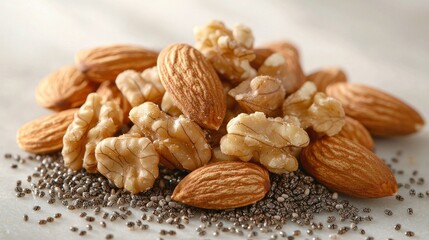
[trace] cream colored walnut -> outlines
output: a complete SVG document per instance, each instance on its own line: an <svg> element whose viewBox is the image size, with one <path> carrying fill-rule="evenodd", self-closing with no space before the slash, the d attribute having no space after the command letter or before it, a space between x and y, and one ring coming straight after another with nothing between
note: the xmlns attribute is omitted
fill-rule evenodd
<svg viewBox="0 0 429 240"><path fill-rule="evenodd" d="M168 92L165 92L163 98L162 97L161 108L162 110L172 116L177 117L181 115L182 115L182 113L180 109L174 104L173 100Z"/></svg>
<svg viewBox="0 0 429 240"><path fill-rule="evenodd" d="M109 101L113 101L114 102L121 108L123 115L122 120L123 118L123 123L125 124L129 123L129 119L128 117L130 109L131 111L131 106L127 99L125 97L121 92L116 85L117 84L113 81L106 81L102 83L101 83L99 87L96 92L102 99L102 103Z"/></svg>
<svg viewBox="0 0 429 240"><path fill-rule="evenodd" d="M296 157L299 153L299 149L308 145L309 138L305 130L292 124L288 123L281 118L268 118L261 112L257 112L252 114L240 114L229 122L227 126L228 134L221 139L220 146L222 153L238 157L241 161L249 161L253 159L259 162L266 167L269 171L280 174L294 171L298 169L298 163Z"/></svg>
<svg viewBox="0 0 429 240"><path fill-rule="evenodd" d="M97 164L94 153L96 145L105 138L113 136L122 123L122 112L116 103L109 101L102 103L102 98L96 93L91 93L87 98L86 102L83 104L76 114L72 122L68 127L63 139L63 145L62 154L64 158L65 166L76 171L84 167L87 171L92 173L97 171Z"/></svg>
<svg viewBox="0 0 429 240"><path fill-rule="evenodd" d="M170 116L160 110L156 104L150 102L146 102L134 108L130 111L130 118L132 122L140 128L147 138L153 141L155 148L159 154L171 164L177 168L184 169L190 171L194 170L206 164L211 159L211 149L205 138L204 133L199 125L182 115L178 118Z"/></svg>
<svg viewBox="0 0 429 240"><path fill-rule="evenodd" d="M148 138L130 134L126 134L118 137L114 137L106 138L97 145L95 152L95 156L97 160L97 168L99 172L115 184L118 188L122 188L134 194L147 191L152 187L159 173L158 165L159 161L159 157L152 143Z"/></svg>
<svg viewBox="0 0 429 240"><path fill-rule="evenodd" d="M287 41L279 41L275 42L272 42L263 46L273 51L280 53L283 57L286 63L286 76L284 80L282 79L285 89L287 93L292 93L299 89L306 79L300 64L300 59L298 49L291 43Z"/></svg>
<svg viewBox="0 0 429 240"><path fill-rule="evenodd" d="M229 30L221 21L210 21L207 25L200 27L196 27L194 30L194 34L196 41L195 47L210 61L218 73L219 73L230 81L235 84L253 77L256 75L256 70L251 67L249 63L251 61L256 57L252 49L254 39L251 30L243 25L237 25L234 29L234 31Z"/></svg>
<svg viewBox="0 0 429 240"><path fill-rule="evenodd" d="M304 129L311 128L316 132L320 134L325 134L329 136L332 136L340 132L345 123L345 113L341 103L337 100L321 92L317 92L317 89L314 83L310 82L306 82L298 91L287 97L283 104L283 114L286 116L295 116L301 121L301 125Z"/></svg>
<svg viewBox="0 0 429 240"><path fill-rule="evenodd" d="M235 98L235 99L243 110L248 113L252 113L257 111L264 112L268 116L278 116L281 111L281 107L285 97L285 91L281 82L281 81L275 78L267 76L258 76L252 79L244 81L234 88L229 91L229 95Z"/></svg>
<svg viewBox="0 0 429 240"><path fill-rule="evenodd" d="M119 89L126 98L132 107L137 106L144 102L149 101L156 103L160 103L163 95L165 91L159 79L157 67L153 67L145 70L141 73L133 70L127 70L119 74L116 79L116 84Z"/></svg>

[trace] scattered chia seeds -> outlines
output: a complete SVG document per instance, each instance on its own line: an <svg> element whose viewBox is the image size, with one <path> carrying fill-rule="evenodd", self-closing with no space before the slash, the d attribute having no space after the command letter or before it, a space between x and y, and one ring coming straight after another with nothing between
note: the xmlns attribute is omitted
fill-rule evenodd
<svg viewBox="0 0 429 240"><path fill-rule="evenodd" d="M89 174L84 171L74 172L65 168L60 154L38 155L32 158L39 163L34 173L27 177L27 183L17 180L15 189L18 197L26 197L25 183L31 185L29 194L33 193L35 197L42 198L49 195L47 202L59 200L61 204L69 210L82 210L79 215L84 221L93 222L97 218L88 215L84 210L91 211L98 216L97 220L106 219L122 221L126 220L127 229L149 230L149 226L141 221L164 223L178 229L184 229L190 220L200 216L201 225L195 230L199 236L212 235L216 237L222 234L234 234L238 236L247 236L251 238L257 236L258 232L267 233L270 239L277 239L282 238L293 239L301 235L301 230L294 230L289 237L283 229L283 225L291 222L301 226L307 226L306 236L317 235L316 230L323 230L323 224L313 221L317 214L323 212L333 212L325 219L328 224L326 228L336 233L330 235L329 239L337 239L339 235L345 234L351 230L357 231L359 223L363 221L372 221L372 216L359 216L359 209L355 208L347 200L339 200L338 193L329 192L326 188L299 170L293 173L279 175L271 174L271 188L264 199L252 205L240 208L221 211L217 210L206 210L191 207L172 201L171 196L173 189L187 173L179 171L171 171L160 167L160 176L156 181L153 188L145 193L133 194L117 188L103 176L96 174ZM416 190L412 189L409 183L398 183L398 187L402 186L409 191L410 195L416 195ZM176 235L176 231L163 229L159 232L161 236ZM80 236L85 236L87 232L71 226L69 231L78 232ZM129 208L138 209L142 212L141 217L137 219ZM350 226L339 226L333 222L343 221L350 220ZM414 183L423 185L424 181L417 177ZM45 224L51 221L51 217L46 220L40 220L39 224ZM106 207L117 207L116 211L106 211ZM394 197L399 201L404 201L403 197L398 194ZM389 216L393 215L392 210L386 209L385 214ZM371 208L363 208L362 212L371 213ZM406 231L405 236L414 236L414 232ZM106 222L100 221L101 228L106 228ZM90 231L94 228L87 223L86 230ZM113 234L107 234L105 239L113 239ZM41 206L34 206L33 211L39 211ZM401 227L399 223L393 228L399 231ZM365 230L359 228L360 234L366 234ZM60 218L62 213L58 213L53 217ZM429 190L425 193L429 197ZM400 175L400 170L395 172ZM320 239L316 236L312 239ZM213 230L208 229L213 226Z"/></svg>

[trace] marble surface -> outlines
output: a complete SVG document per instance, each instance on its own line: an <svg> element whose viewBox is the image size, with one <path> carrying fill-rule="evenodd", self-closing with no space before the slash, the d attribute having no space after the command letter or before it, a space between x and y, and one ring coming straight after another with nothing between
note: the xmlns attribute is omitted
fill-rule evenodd
<svg viewBox="0 0 429 240"><path fill-rule="evenodd" d="M45 202L35 198L16 199L13 189L16 180L25 178L35 165L28 164L15 170L10 169L11 162L3 159L4 153L23 153L15 143L16 130L25 122L50 112L35 105L34 90L39 80L51 71L63 65L72 63L74 53L83 48L112 43L133 43L157 49L174 42L184 42L193 43L193 26L204 24L211 19L220 19L231 25L240 21L252 27L258 44L273 40L288 38L300 47L305 73L324 66L335 65L343 67L352 82L361 82L380 88L404 99L429 119L429 32L427 26L429 19L429 2L416 0L345 1L336 0L316 1L234 1L218 0L200 1L92 0L59 1L49 0L31 1L17 0L0 2L0 156L0 239L74 239L78 237L67 229L73 224L83 229L85 223L79 219L77 212L69 213L60 206L50 207ZM416 235L413 239L429 239L429 196L422 199L408 196L406 188L398 192L407 198L403 203L391 198L368 200L349 199L358 207L368 206L372 208L373 222L362 224L368 235L378 239L406 239L403 233L406 229L415 231ZM389 160L399 148L404 152L396 168L404 169L407 176L415 169L429 181L428 147L429 131L427 125L421 133L405 138L376 140L377 154ZM116 239L157 239L160 226L154 224L148 232L127 231L123 223L114 223L104 230L97 226L84 239L104 239L105 233L113 233ZM58 211L65 213L62 219L48 226L38 226L35 221ZM171 239L199 239L194 231L197 222ZM331 231L317 231L314 236L304 235L297 239L311 239L316 236L327 239ZM366 239L362 235L352 233L338 239ZM42 206L41 213L34 213L31 209L36 203ZM395 214L390 217L384 216L384 208L390 208ZM25 213L30 214L30 223L24 223L21 216ZM418 192L429 190L428 183L416 188ZM414 207L414 216L406 215L406 207ZM288 223L284 229L289 232L298 227ZM234 235L223 234L219 239L236 239ZM398 221L403 227L400 232L392 229ZM408 177L398 177L398 182L406 182ZM317 218L325 222L326 213ZM267 239L270 235L260 235L259 239ZM209 235L204 238L217 239ZM172 228L164 225L167 230Z"/></svg>

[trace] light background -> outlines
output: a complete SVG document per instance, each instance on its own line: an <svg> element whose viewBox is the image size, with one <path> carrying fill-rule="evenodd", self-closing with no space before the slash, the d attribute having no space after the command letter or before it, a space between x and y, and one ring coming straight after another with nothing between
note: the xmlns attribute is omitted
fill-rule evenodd
<svg viewBox="0 0 429 240"><path fill-rule="evenodd" d="M404 99L429 119L429 85L429 2L412 0L346 1L335 0L317 1L230 1L224 0L196 1L152 1L126 0L120 1L84 0L64 1L44 0L34 1L0 1L0 170L0 239L71 239L77 236L68 231L70 225L85 226L76 213L65 214L64 219L48 226L37 226L35 219L57 211L66 212L63 207L49 208L45 202L34 199L17 200L13 191L15 180L23 178L32 171L31 167L20 167L16 170L10 170L10 162L2 159L5 152L21 153L15 142L16 130L25 122L50 112L37 106L34 97L34 90L39 80L56 68L73 62L74 53L83 48L115 43L134 43L159 50L168 43L181 42L193 43L193 26L206 24L211 19L223 20L230 26L238 22L244 23L253 29L257 45L271 40L288 39L297 44L301 52L303 69L308 73L320 67L336 65L345 69L351 82L365 83L382 89ZM414 230L417 236L412 239L429 239L429 196L423 200L407 197L402 204L392 198L373 200L351 200L356 206L372 206L374 219L372 223L363 225L368 234L379 239L404 239L403 231L397 232L393 230L393 224L401 222L404 230ZM411 137L388 140L377 140L377 154L390 159L399 148L405 152L399 167L409 172L416 169L429 180L429 131L427 125L422 132ZM156 239L158 231L155 225L146 234L140 231L128 232L122 224L109 224L108 230L119 239ZM98 227L84 238L90 239L103 239L107 232ZM172 239L196 238L194 228L190 227L187 232L183 232ZM34 215L31 209L36 202L42 206L42 212ZM382 213L386 207L394 210L394 216L388 218ZM29 213L33 223L22 223L23 213ZM364 239L364 237L354 233L340 239ZM414 216L406 216L406 207L414 207ZM327 240L328 230L315 234ZM297 227L289 223L285 228L289 232ZM428 183L418 191L429 190ZM407 196L401 189L400 194ZM399 182L407 180L399 178Z"/></svg>

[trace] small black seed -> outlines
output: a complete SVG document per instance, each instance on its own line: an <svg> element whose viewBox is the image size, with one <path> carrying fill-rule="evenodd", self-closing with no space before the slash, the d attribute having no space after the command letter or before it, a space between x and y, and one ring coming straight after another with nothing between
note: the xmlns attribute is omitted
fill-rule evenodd
<svg viewBox="0 0 429 240"><path fill-rule="evenodd" d="M26 221L30 220L29 219L28 215L26 214L23 215L23 220Z"/></svg>

